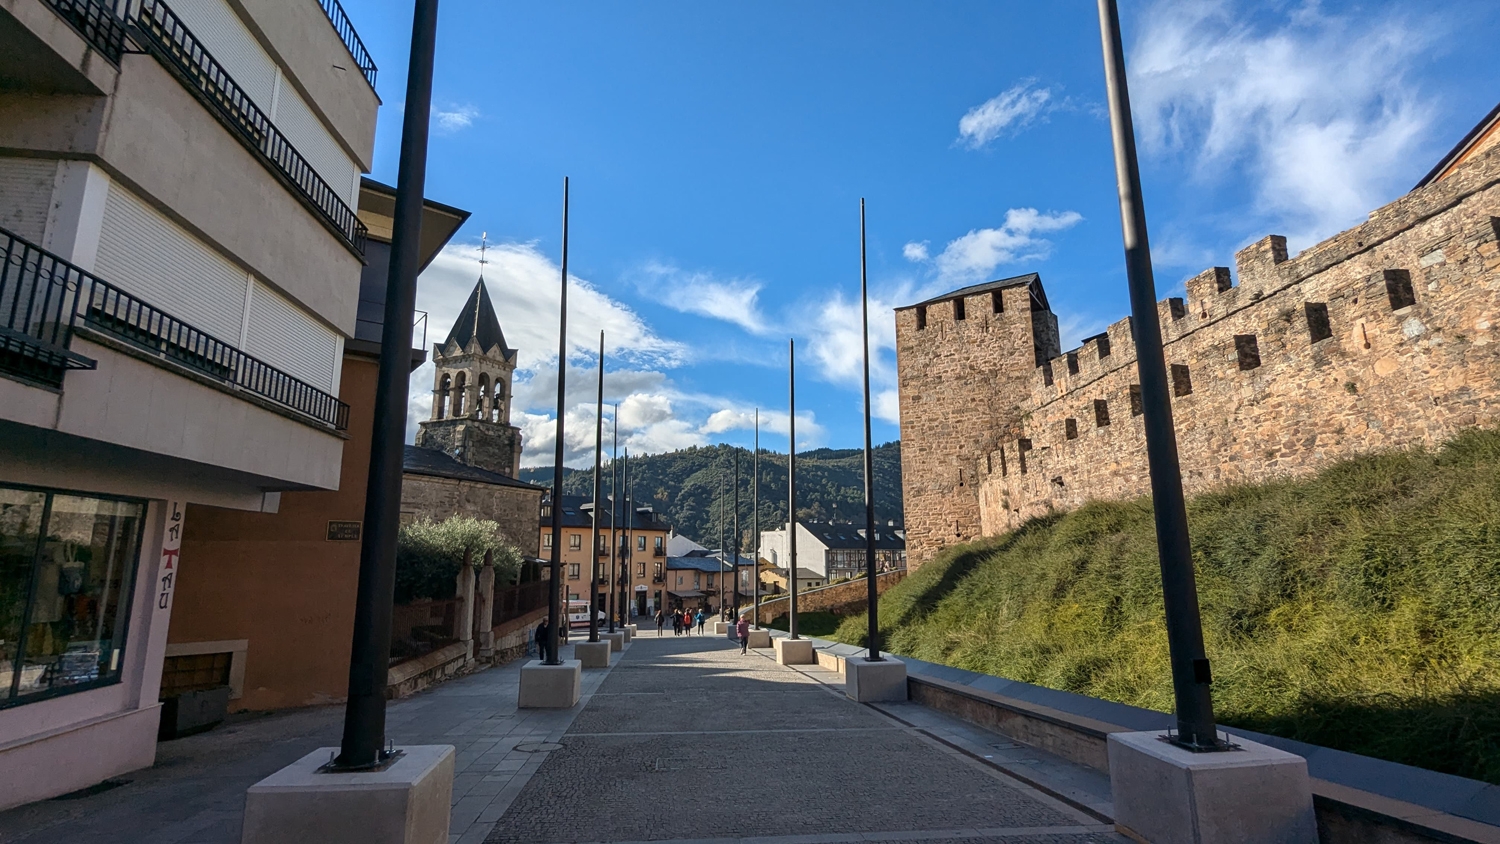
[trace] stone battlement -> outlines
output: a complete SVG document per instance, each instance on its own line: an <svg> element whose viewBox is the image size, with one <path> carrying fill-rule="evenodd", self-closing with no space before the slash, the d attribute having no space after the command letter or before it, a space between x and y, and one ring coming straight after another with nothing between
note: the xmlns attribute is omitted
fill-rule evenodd
<svg viewBox="0 0 1500 844"><path fill-rule="evenodd" d="M1186 297L1158 302L1185 485L1189 493L1227 484L1253 482L1314 470L1334 459L1377 449L1438 444L1466 428L1500 421L1500 226L1500 148L1477 156L1447 177L1379 209L1364 223L1289 258L1285 238L1272 234L1238 251L1234 271L1214 266L1186 281ZM1090 499L1132 497L1149 492L1131 318L1122 319L1074 350L1040 358L1034 366L1016 357L993 376L1013 397L1009 406L993 408L988 420L943 426L925 439L922 424L908 426L906 390L923 395L937 386L903 344L898 311L898 367L901 373L904 453L908 464L936 451L971 458L979 476L975 496L982 535L997 534L1046 511L1075 507ZM907 496L907 522L922 521L929 499ZM909 537L909 552L918 565L946 541L927 551ZM945 351L949 359L982 353L977 349ZM945 508L968 505L949 491ZM923 343L932 337L910 333L909 344ZM1036 278L1033 301L1046 302Z"/></svg>

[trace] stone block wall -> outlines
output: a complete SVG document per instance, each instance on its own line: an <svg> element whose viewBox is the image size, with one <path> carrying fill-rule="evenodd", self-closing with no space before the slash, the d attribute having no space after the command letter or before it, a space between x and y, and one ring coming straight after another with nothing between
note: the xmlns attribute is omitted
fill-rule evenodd
<svg viewBox="0 0 1500 844"><path fill-rule="evenodd" d="M540 538L537 528L542 490L444 478L407 473L403 475L401 509L403 521L409 518L428 518L438 521L457 514L499 522L501 534L525 555L533 557L538 555Z"/></svg>
<svg viewBox="0 0 1500 844"><path fill-rule="evenodd" d="M1269 236L1237 253L1237 285L1226 268L1212 268L1188 281L1186 299L1159 303L1184 486L1190 492L1305 473L1352 454L1399 447L1434 446L1468 428L1500 421L1500 148L1478 156L1448 177L1373 212L1367 222L1288 259L1284 238ZM993 441L979 486L983 532L994 535L1053 509L1071 509L1090 499L1135 497L1149 492L1133 338L1128 318L1112 325L1106 335L1032 370L1016 427L961 434L942 448L983 448ZM936 389L942 379L930 379L915 389Z"/></svg>
<svg viewBox="0 0 1500 844"><path fill-rule="evenodd" d="M902 476L908 567L917 568L944 546L977 538L981 530L979 491L981 461L1005 439L1016 436L1023 401L1029 398L1029 378L1040 362L1058 353L1058 331L1055 317L1047 308L1039 279L1032 275L1000 289L899 309L895 313L902 449Z"/></svg>
<svg viewBox="0 0 1500 844"><path fill-rule="evenodd" d="M798 592L798 613L826 611L839 615L859 613L866 609L868 598L868 587L865 579L859 578ZM790 613L790 597L783 597L763 602L760 607L759 621L763 626ZM895 570L877 575L876 583L877 595L882 594L907 576L907 570ZM743 617L753 618L753 608L743 606L740 612Z"/></svg>
<svg viewBox="0 0 1500 844"><path fill-rule="evenodd" d="M461 453L456 459L464 463L514 478L518 474L522 448L522 436L520 430L512 425L469 418L449 418L420 422L415 445L439 451L451 456Z"/></svg>

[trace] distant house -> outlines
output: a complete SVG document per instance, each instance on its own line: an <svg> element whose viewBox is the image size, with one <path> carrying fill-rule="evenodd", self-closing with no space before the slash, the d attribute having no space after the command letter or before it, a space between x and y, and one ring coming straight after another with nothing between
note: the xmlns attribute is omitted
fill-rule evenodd
<svg viewBox="0 0 1500 844"><path fill-rule="evenodd" d="M672 527L663 514L656 513L651 506L635 505L629 519L625 518L624 507L611 514L612 497L605 497L604 510L601 514L599 546L597 551L600 579L598 586L601 607L610 608L610 529L616 530L616 595L620 576L623 571L626 612L628 616L651 616L663 603L664 563L668 557L667 544ZM593 505L585 495L562 495L562 572L569 600L587 600L590 560L589 546L593 527ZM551 560L552 513L550 495L542 500L539 521L540 557Z"/></svg>
<svg viewBox="0 0 1500 844"><path fill-rule="evenodd" d="M866 571L867 544L864 525L845 522L830 522L799 520L797 524L797 562L799 570L804 568L816 572L820 579L833 580L858 576ZM903 530L889 522L884 525L877 525L875 538L877 570L881 572L906 568L906 545ZM786 528L761 533L760 557L778 568L786 568L789 563L789 548Z"/></svg>
<svg viewBox="0 0 1500 844"><path fill-rule="evenodd" d="M764 569L762 573L763 585L762 594L781 594L789 591L789 570L785 568L773 568ZM817 571L800 566L798 566L798 591L827 585L828 579Z"/></svg>
<svg viewBox="0 0 1500 844"><path fill-rule="evenodd" d="M727 555L699 548L681 556L668 556L666 562L667 606L671 608L705 609L716 613L720 607L720 589L726 589L722 602L727 606L733 603L732 591L738 582L743 583L741 605L749 604L747 596L752 595L753 585L748 578L748 573L756 563L749 557L740 555L738 569L744 573L738 579L734 576Z"/></svg>

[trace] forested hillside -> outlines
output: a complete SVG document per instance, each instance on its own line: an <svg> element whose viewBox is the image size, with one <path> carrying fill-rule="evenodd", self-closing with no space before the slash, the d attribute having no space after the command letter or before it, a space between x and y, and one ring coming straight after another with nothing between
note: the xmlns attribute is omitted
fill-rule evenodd
<svg viewBox="0 0 1500 844"><path fill-rule="evenodd" d="M735 453L740 457L740 517L743 549L753 547L751 519L752 455L751 450L720 445L631 458L629 466L634 501L651 505L669 517L678 532L709 547L719 547L720 516L733 517L732 488ZM824 449L800 453L797 460L798 514L803 519L863 520L864 512L862 449ZM785 524L787 508L787 455L762 449L759 460L760 523L763 530ZM900 442L890 442L874 449L876 518L882 523L892 521L902 525ZM564 488L567 494L591 495L592 471L567 469L564 474ZM552 469L523 469L521 479L550 486ZM608 495L610 468L606 462L602 484Z"/></svg>

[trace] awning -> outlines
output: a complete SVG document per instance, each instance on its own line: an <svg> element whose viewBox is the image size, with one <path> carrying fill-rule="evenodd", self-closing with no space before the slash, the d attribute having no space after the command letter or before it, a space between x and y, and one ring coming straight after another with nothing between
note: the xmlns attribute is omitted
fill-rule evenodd
<svg viewBox="0 0 1500 844"><path fill-rule="evenodd" d="M699 590L675 591L670 591L669 589L668 594L680 598L688 598L701 597L705 594Z"/></svg>

